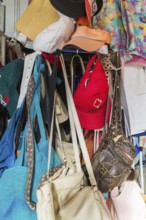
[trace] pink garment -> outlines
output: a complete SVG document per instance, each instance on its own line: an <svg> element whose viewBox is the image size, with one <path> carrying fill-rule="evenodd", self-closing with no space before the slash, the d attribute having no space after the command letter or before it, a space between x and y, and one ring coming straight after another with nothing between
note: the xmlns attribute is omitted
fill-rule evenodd
<svg viewBox="0 0 146 220"><path fill-rule="evenodd" d="M122 191L119 195L119 192L118 187L115 187L111 192L111 198L115 209L117 214L117 220L146 220L146 205L143 198L141 194L141 190L139 186L136 181L128 181L124 182L122 187Z"/></svg>
<svg viewBox="0 0 146 220"><path fill-rule="evenodd" d="M128 60L124 63L127 64L131 64L135 65L146 66L146 58L135 55L132 55L132 59L130 60Z"/></svg>

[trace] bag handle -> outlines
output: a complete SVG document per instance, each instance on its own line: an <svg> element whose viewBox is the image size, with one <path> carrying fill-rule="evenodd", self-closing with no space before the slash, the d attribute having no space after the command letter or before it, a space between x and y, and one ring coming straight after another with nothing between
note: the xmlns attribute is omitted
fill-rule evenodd
<svg viewBox="0 0 146 220"><path fill-rule="evenodd" d="M72 138L73 146L76 162L77 172L81 173L81 165L79 155L79 149L76 148L76 146L78 146L76 133L75 131L74 124L72 120L72 117L69 117L70 124L71 128L71 134ZM49 143L50 147L48 149L48 170L49 170L51 158L50 159L51 154L51 150L53 141L54 122L54 118L56 118L56 114L53 113L51 122L51 126L53 130L51 131L50 129L50 138ZM52 75L54 74L55 76L51 76L55 79L56 79L57 73L57 69L56 67L58 67L59 58L56 59L55 69L54 67L52 72L52 70L51 66L49 62L46 62L48 66L49 71ZM53 100L54 105L53 106L53 110L51 111L55 112L55 105L56 95L55 90L56 80L53 81L54 87L52 84L50 85L52 89L52 85L53 86L55 95L54 98L54 102ZM63 145L61 144L62 153L65 160L63 161L67 161L66 160L65 157L66 159L65 153L63 149ZM66 96L67 98L67 94L66 92ZM68 108L69 110L69 106L68 104ZM56 125L58 128L57 124Z"/></svg>
<svg viewBox="0 0 146 220"><path fill-rule="evenodd" d="M66 164L66 160L67 162L65 154L63 147L61 136L61 134L58 121L55 113L55 123L59 139L60 139L61 143L62 154L64 159L62 160L64 160L64 164ZM52 68L50 63L46 58L45 61L48 68L50 76L52 73ZM44 82L45 86L44 84L45 89L47 89L46 82ZM43 93L43 92L41 89L41 93ZM49 167L51 165L48 165L48 169ZM45 96L43 94L41 95ZM52 109L55 110L55 109L56 108ZM50 164L50 162L47 163ZM45 94L45 91L44 92ZM53 140L52 141L53 143ZM51 145L52 147L52 144ZM49 155L49 152L48 153ZM48 157L49 159L49 156Z"/></svg>
<svg viewBox="0 0 146 220"><path fill-rule="evenodd" d="M73 119L77 133L78 138L80 146L84 159L87 170L89 177L90 182L93 187L96 192L98 188L97 185L96 180L94 175L91 163L87 150L83 134L78 117L72 95L69 85L67 77L67 74L65 65L63 56L61 53L60 58L60 60L63 72L63 73L67 95L70 107L70 111L71 109Z"/></svg>
<svg viewBox="0 0 146 220"><path fill-rule="evenodd" d="M75 158L77 170L78 173L81 173L82 172L81 163L79 155L80 155L78 146L77 135L74 122L72 113L69 99L68 95L68 91L65 85L65 89L67 98L67 105L69 114L69 118L71 129L71 133L73 145L73 147Z"/></svg>
<svg viewBox="0 0 146 220"><path fill-rule="evenodd" d="M71 121L71 134L73 143L73 147L74 151L76 164L77 172L80 173L81 173L82 170L81 165L80 159L79 156L79 151L77 146L79 145L75 145L77 142L76 134L75 133L75 129L73 124ZM55 104L55 100L54 98L54 103L52 117L52 121L50 129L50 137L49 141L48 154L48 170L50 169L51 153L52 148L53 134L53 124L55 123L53 123L55 115L55 107L54 109ZM72 117L71 112L69 109L69 117L73 118ZM49 172L47 172L47 178L49 181ZM72 119L71 120L72 122Z"/></svg>
<svg viewBox="0 0 146 220"><path fill-rule="evenodd" d="M32 110L32 104L31 107L31 111L30 115L32 119L33 120L36 114L38 123L39 130L41 137L42 142L44 139L44 142L47 138L46 139L46 134L44 125L43 118L40 105L40 89L38 92L38 88L35 92L33 99L34 104L35 102L34 107L36 109Z"/></svg>
<svg viewBox="0 0 146 220"><path fill-rule="evenodd" d="M51 68L51 66L50 62L46 59L43 58L44 67L42 73L43 71L41 78L41 90L42 100L41 105L43 118L45 125L45 126L47 133L48 137L50 134L50 128L52 119L53 103L54 98L54 94L56 87L56 82L57 74L58 62L56 58L54 64L53 68ZM53 135L53 144L55 137L53 133Z"/></svg>
<svg viewBox="0 0 146 220"><path fill-rule="evenodd" d="M82 70L82 73L86 72L85 71L85 66L82 58L79 54L75 54L72 58L70 63L70 67L71 79L71 90L73 94L74 90L74 71L73 64L75 59L78 58L80 62Z"/></svg>

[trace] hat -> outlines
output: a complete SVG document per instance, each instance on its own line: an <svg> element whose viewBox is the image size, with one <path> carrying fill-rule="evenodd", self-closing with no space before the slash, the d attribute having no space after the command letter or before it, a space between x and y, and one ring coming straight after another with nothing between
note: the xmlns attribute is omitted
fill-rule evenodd
<svg viewBox="0 0 146 220"><path fill-rule="evenodd" d="M33 46L34 50L39 51L50 53L54 52L56 49L60 49L60 50L64 47L65 43L69 40L75 29L75 25L72 19L66 16L59 13L60 17L57 22L54 22L54 23L50 25L41 32L38 34L33 43Z"/></svg>
<svg viewBox="0 0 146 220"><path fill-rule="evenodd" d="M2 105L6 107L11 117L15 109L16 109L19 95L17 90L18 84L21 78L23 71L24 64L24 60L20 59L15 59L0 69L0 102Z"/></svg>
<svg viewBox="0 0 146 220"><path fill-rule="evenodd" d="M20 32L27 36L29 39L34 40L37 35L49 25L55 22L59 19L59 17L58 13L51 4L49 0L41 1L43 0L39 0L35 1L32 1L31 3L26 9L16 24L16 29Z"/></svg>
<svg viewBox="0 0 146 220"><path fill-rule="evenodd" d="M94 55L90 60L82 77L74 93L74 100L79 118L80 122L82 128L87 128L85 129L92 130L99 129L103 127L105 123L105 117L107 104L108 90L109 89L107 79L103 68L98 55ZM95 66L92 68L93 64Z"/></svg>
<svg viewBox="0 0 146 220"><path fill-rule="evenodd" d="M104 45L105 43L110 44L111 40L111 34L109 32L102 30L91 29L91 28L84 26L78 26L76 30L69 41L65 44L65 47L70 45L70 46L72 45L79 48L84 50L90 52L96 51Z"/></svg>
<svg viewBox="0 0 146 220"><path fill-rule="evenodd" d="M83 0L50 0L51 3L56 10L69 17L76 19L83 16L85 13L85 1Z"/></svg>

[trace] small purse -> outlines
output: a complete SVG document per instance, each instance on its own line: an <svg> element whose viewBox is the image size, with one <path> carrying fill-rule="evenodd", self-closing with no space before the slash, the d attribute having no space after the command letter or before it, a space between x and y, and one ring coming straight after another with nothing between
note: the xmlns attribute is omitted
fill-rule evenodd
<svg viewBox="0 0 146 220"><path fill-rule="evenodd" d="M40 182L42 176L47 170L47 166L48 160L47 156L48 148L48 139L46 138L45 131L40 106L40 88L39 90L40 82L40 67L42 63L42 57L37 55L35 62L33 70L33 74L34 78L38 77L34 84L35 84L35 88L31 87L30 80L29 83L27 93L29 96L33 95L33 98L27 97L27 110L28 116L31 122L29 127L27 120L25 123L25 128L20 137L21 141L19 146L21 150L19 155L15 161L14 165L8 169L6 169L0 179L0 220L7 220L37 220L36 211L32 210L28 205L29 204L31 208L35 209L36 195L36 190ZM57 165L62 164L56 152L52 150L51 162L52 164L50 168L56 167ZM37 142L34 133L34 120L37 120L40 133L40 138ZM10 130L9 134L7 137L7 141L12 142L11 139L14 133ZM13 116L16 118L21 119L18 112L22 113L22 108L19 108L16 115ZM27 145L27 141L29 141L29 146ZM25 183L27 179L27 184ZM14 143L14 137L13 140Z"/></svg>
<svg viewBox="0 0 146 220"><path fill-rule="evenodd" d="M120 89L120 71L115 72L115 81L114 83L115 87L115 91L113 101L113 107L111 123L109 128L106 134L104 135L100 145L98 149L94 154L92 160L92 164L95 176L99 189L103 192L107 192L111 190L116 186L118 186L124 181L128 178L131 173L132 169L131 166L135 156L135 148L128 138L124 135L122 127L121 116ZM120 58L117 54L117 62L119 62Z"/></svg>
<svg viewBox="0 0 146 220"><path fill-rule="evenodd" d="M79 163L79 156L78 149L76 149L76 154L78 155L78 159L75 164L77 164L78 168L75 166L71 166L67 159L65 165L56 167L56 171L54 167L53 170L49 170L42 178L39 186L37 190L37 199L38 199L36 208L38 220L46 220L49 218L50 220L61 219L62 219L60 215L59 216L59 211L78 191L84 186L86 182L85 179L84 174L81 170L81 166ZM49 141L50 146L51 148L52 136L52 131L53 129L51 128L50 140ZM75 139L73 137L73 147L74 145L74 141ZM75 128L71 127L72 131L75 130L73 129ZM49 154L50 156L50 151ZM77 173L76 171L77 168Z"/></svg>

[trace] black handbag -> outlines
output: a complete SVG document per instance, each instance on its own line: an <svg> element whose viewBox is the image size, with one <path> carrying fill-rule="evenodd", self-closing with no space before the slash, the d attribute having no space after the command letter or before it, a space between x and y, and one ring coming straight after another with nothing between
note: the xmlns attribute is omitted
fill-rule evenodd
<svg viewBox="0 0 146 220"><path fill-rule="evenodd" d="M135 148L132 143L124 134L122 127L122 119L120 97L120 84L121 70L117 70L115 74L114 85L115 85L115 89L113 101L112 115L111 122L109 128L107 132L103 137L98 149L93 155L92 159L92 163L93 169L98 186L101 192L108 192L112 190L115 186L120 186L122 182L123 182L128 179L131 173L133 173L132 170L131 166L135 156ZM118 63L120 59L118 55Z"/></svg>

